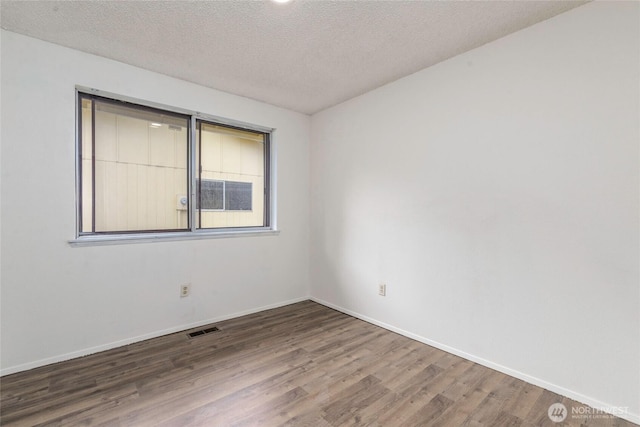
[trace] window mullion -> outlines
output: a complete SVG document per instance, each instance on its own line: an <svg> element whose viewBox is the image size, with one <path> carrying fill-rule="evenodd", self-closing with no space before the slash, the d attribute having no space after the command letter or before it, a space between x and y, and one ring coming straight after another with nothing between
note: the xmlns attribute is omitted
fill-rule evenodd
<svg viewBox="0 0 640 427"><path fill-rule="evenodd" d="M221 182L223 183L222 194L223 197L222 202L222 210L225 211L226 211L226 181L224 180Z"/></svg>

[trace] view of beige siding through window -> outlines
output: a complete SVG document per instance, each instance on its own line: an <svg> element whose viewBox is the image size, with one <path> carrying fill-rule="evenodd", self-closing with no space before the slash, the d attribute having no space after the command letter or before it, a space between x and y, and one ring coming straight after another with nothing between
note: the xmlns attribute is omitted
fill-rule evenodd
<svg viewBox="0 0 640 427"><path fill-rule="evenodd" d="M199 228L255 226L264 226L264 179L265 175L264 148L264 134L199 122L197 136L198 163L200 164L197 207L199 208L197 218Z"/></svg>
<svg viewBox="0 0 640 427"><path fill-rule="evenodd" d="M94 100L83 100L82 155L83 189L82 219L83 231L96 232L165 230L188 228L187 215L177 204L177 196L187 194L187 177L188 119ZM96 191L93 196L94 206L91 201L92 191ZM90 184L93 169L94 183ZM93 221L96 229L91 230Z"/></svg>
<svg viewBox="0 0 640 427"><path fill-rule="evenodd" d="M81 99L81 233L94 233L149 231L189 230L189 206L194 203L197 228L211 228L263 226L265 222L265 134L197 121L196 140L195 199L189 196L189 137L190 117L115 101L87 97Z"/></svg>

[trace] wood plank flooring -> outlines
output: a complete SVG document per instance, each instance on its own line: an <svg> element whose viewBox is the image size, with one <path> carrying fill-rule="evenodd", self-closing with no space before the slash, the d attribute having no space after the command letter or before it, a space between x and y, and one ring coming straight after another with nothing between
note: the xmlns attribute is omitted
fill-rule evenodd
<svg viewBox="0 0 640 427"><path fill-rule="evenodd" d="M351 317L310 301L304 302L216 323L220 331L191 338L184 332L153 339L89 356L3 377L1 383L0 424L4 426L294 426L580 426L635 426L619 418L593 419L571 419L571 408L584 405L482 366ZM552 423L547 414L549 406L557 402L563 403L570 413L564 423Z"/></svg>

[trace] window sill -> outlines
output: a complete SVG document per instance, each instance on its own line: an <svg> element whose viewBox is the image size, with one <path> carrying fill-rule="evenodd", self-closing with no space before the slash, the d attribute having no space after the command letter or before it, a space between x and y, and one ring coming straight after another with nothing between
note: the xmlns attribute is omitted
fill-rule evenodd
<svg viewBox="0 0 640 427"><path fill-rule="evenodd" d="M257 229L245 230L233 229L231 230L225 230L189 232L137 234L102 235L84 236L68 241L69 245L73 247L92 246L115 245L141 243L195 240L242 237L265 236L272 236L280 234L279 230L267 229Z"/></svg>

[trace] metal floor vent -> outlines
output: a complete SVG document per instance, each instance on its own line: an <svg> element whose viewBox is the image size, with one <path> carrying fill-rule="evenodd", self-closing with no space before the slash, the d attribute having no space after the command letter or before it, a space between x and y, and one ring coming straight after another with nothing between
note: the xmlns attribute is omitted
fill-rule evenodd
<svg viewBox="0 0 640 427"><path fill-rule="evenodd" d="M211 327L209 328L203 329L188 333L188 337L192 338L203 335L218 331L220 330L216 327Z"/></svg>

